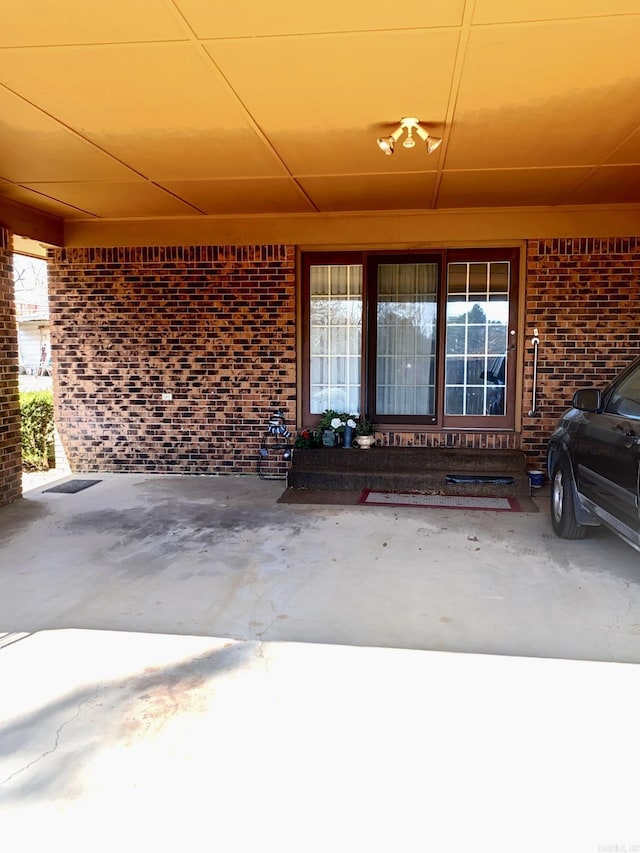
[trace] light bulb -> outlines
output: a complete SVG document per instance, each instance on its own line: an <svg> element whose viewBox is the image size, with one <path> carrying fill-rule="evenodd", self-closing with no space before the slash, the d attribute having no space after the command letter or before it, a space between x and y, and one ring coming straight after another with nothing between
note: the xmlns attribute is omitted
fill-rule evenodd
<svg viewBox="0 0 640 853"><path fill-rule="evenodd" d="M393 137L389 136L390 137L382 137L377 139L377 144L384 154L388 155L392 155L394 150L394 141Z"/></svg>

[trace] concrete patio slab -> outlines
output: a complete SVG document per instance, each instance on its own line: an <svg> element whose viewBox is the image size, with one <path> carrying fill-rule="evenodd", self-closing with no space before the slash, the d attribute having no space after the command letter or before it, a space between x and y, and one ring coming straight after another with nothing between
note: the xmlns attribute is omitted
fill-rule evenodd
<svg viewBox="0 0 640 853"><path fill-rule="evenodd" d="M17 638L0 650L3 720L0 736L0 821L3 837L25 852L61 847L67 851L160 850L307 853L366 851L508 852L633 850L639 841L635 777L640 751L636 735L639 688L636 666L311 644L243 642L212 638L58 629Z"/></svg>
<svg viewBox="0 0 640 853"><path fill-rule="evenodd" d="M29 852L60 844L68 851L130 849L256 851L456 851L595 851L640 849L634 774L640 759L637 731L640 645L638 555L603 530L581 543L560 542L551 534L543 497L535 514L415 508L278 505L282 484L249 478L96 475L103 482L75 495L29 491L23 501L0 510L0 824L3 838Z"/></svg>
<svg viewBox="0 0 640 853"><path fill-rule="evenodd" d="M26 493L25 499L0 511L1 575L0 630L22 632L64 627L225 637L249 640L279 640L628 662L640 662L640 560L637 553L602 529L581 542L560 541L551 531L545 497L537 497L538 513L504 513L410 507L278 505L284 484L250 477L203 477L94 474L103 481L78 494L44 493L46 485Z"/></svg>

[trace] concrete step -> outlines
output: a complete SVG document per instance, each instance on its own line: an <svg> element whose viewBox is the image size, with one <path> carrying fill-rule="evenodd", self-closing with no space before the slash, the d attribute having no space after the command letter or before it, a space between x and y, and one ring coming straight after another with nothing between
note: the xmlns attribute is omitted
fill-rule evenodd
<svg viewBox="0 0 640 853"><path fill-rule="evenodd" d="M530 483L526 470L526 460L523 452L515 451L445 448L394 448L377 447L364 451L355 449L319 448L295 450L288 476L288 488L340 491L347 490L370 489L388 491L420 491L444 494L523 497L530 495Z"/></svg>

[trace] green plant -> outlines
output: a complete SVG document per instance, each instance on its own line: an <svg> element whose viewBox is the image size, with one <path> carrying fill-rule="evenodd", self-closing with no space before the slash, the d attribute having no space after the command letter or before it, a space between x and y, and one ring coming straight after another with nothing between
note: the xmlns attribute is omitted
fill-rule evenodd
<svg viewBox="0 0 640 853"><path fill-rule="evenodd" d="M321 438L319 433L313 430L308 429L304 429L298 432L294 443L294 447L299 449L310 448L321 446Z"/></svg>
<svg viewBox="0 0 640 853"><path fill-rule="evenodd" d="M375 432L375 425L369 422L363 415L359 420L356 426L356 435L373 435Z"/></svg>
<svg viewBox="0 0 640 853"><path fill-rule="evenodd" d="M321 434L323 430L331 429L338 434L342 434L347 424L356 428L356 416L348 413L340 413L335 410L330 409L326 409L322 414L318 425L318 429Z"/></svg>
<svg viewBox="0 0 640 853"><path fill-rule="evenodd" d="M20 393L22 460L24 470L45 470L49 468L49 459L53 456L54 428L53 400L51 391L30 391Z"/></svg>

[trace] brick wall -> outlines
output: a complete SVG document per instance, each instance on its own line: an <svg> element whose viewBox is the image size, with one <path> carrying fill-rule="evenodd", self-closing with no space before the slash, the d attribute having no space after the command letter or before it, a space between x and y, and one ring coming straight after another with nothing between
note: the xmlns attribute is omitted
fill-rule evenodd
<svg viewBox="0 0 640 853"><path fill-rule="evenodd" d="M399 431L381 431L376 433L376 438L382 446L444 447L491 449L520 449L520 434L512 432L462 432L448 431L444 432L424 431L417 432Z"/></svg>
<svg viewBox="0 0 640 853"><path fill-rule="evenodd" d="M529 241L527 249L526 315L526 355L523 412L523 447L532 459L544 460L547 439L558 417L570 404L575 388L593 385L601 387L640 353L640 237L622 238L547 239ZM538 369L537 417L527 417L532 405L533 349L530 342L536 327L540 338Z"/></svg>
<svg viewBox="0 0 640 853"><path fill-rule="evenodd" d="M295 254L292 247L270 245L100 249L58 249L51 251L49 283L57 427L72 471L144 471L164 473L255 473L259 440L273 403L282 406L291 424L295 424ZM162 393L172 393L171 401L162 400Z"/></svg>
<svg viewBox="0 0 640 853"><path fill-rule="evenodd" d="M13 268L8 231L0 226L0 506L19 499L22 494L20 419L18 381L18 350L13 278Z"/></svg>
<svg viewBox="0 0 640 853"><path fill-rule="evenodd" d="M51 256L50 295L57 423L73 471L254 472L259 439L273 402L283 406L290 424L295 424L295 252L286 246L208 247L55 250ZM537 467L544 461L547 439L576 387L604 383L637 354L640 340L640 238L584 239L531 240L527 248L525 355L522 434L394 432L378 436L384 444L440 445L524 448L530 465ZM540 339L536 417L527 416L532 404L533 352L530 341L537 327ZM163 391L174 394L171 402L160 399Z"/></svg>

